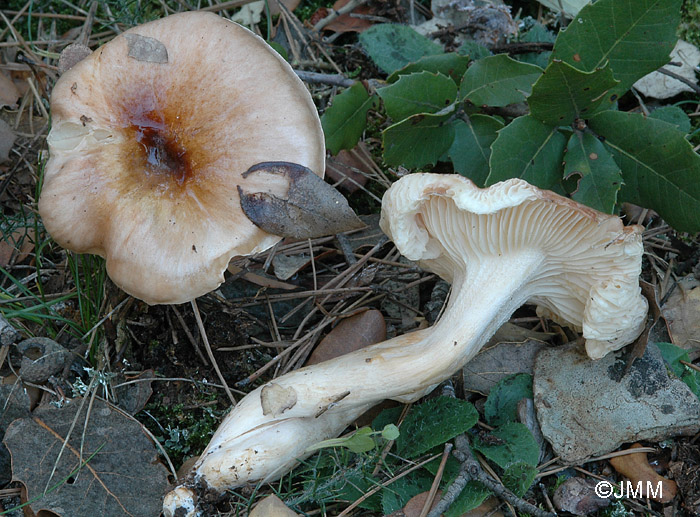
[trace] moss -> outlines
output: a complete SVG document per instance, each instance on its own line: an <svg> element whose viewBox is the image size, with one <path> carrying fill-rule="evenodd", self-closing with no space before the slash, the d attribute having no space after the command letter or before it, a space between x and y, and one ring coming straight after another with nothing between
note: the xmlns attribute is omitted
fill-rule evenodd
<svg viewBox="0 0 700 517"><path fill-rule="evenodd" d="M678 34L680 38L696 46L700 46L700 3L696 0L684 0L681 9L682 16Z"/></svg>

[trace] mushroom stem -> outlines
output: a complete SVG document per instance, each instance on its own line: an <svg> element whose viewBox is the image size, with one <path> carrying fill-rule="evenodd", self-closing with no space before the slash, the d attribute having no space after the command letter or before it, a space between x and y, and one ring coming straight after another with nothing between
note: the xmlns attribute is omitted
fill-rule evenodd
<svg viewBox="0 0 700 517"><path fill-rule="evenodd" d="M318 441L338 434L368 408L388 398L408 402L417 400L464 365L527 298L527 289L522 289L544 258L537 252L524 252L484 264L457 271L453 283L453 294L441 319L431 328L400 336L320 364L291 372L248 394L228 415L195 466L189 485L206 483L207 488L219 491L255 481L270 481L282 475L307 454L306 449Z"/></svg>

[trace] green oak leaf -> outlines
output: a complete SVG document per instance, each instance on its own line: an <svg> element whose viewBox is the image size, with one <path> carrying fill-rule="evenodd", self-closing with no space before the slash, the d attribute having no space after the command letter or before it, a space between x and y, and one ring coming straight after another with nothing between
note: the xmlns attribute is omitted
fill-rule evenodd
<svg viewBox="0 0 700 517"><path fill-rule="evenodd" d="M454 139L455 132L453 124L448 123L454 111L454 104L449 109L433 114L417 114L392 125L383 132L384 159L388 165L393 166L403 165L408 168L418 168L430 164L434 165L449 149Z"/></svg>
<svg viewBox="0 0 700 517"><path fill-rule="evenodd" d="M491 146L490 172L485 184L489 185L512 178L521 178L541 188L548 189L560 180L562 176L563 155L567 139L557 128L542 123L530 115L526 115L515 119L508 125L498 132L498 136Z"/></svg>
<svg viewBox="0 0 700 517"><path fill-rule="evenodd" d="M382 99L387 113L392 119L399 121L416 114L423 113L435 113L447 107L455 101L457 94L457 86L451 78L439 73L421 72L408 75L401 76L398 81L391 85L378 89L377 92Z"/></svg>
<svg viewBox="0 0 700 517"><path fill-rule="evenodd" d="M490 391L484 406L484 415L489 425L496 426L512 421L517 421L517 403L524 398L533 398L532 379L532 375L525 373L520 373L508 376L498 382Z"/></svg>
<svg viewBox="0 0 700 517"><path fill-rule="evenodd" d="M473 427L478 422L478 413L472 404L463 400L441 396L413 407L401 425L401 433L396 441L396 453L405 457L412 458L420 455L436 446L440 445Z"/></svg>
<svg viewBox="0 0 700 517"><path fill-rule="evenodd" d="M497 136L497 132L503 128L503 123L494 117L478 114L470 115L467 120L458 120L454 122L455 132L454 140L448 152L449 157L456 172L470 179L479 186L484 186L489 173L489 160L491 153L491 145Z"/></svg>
<svg viewBox="0 0 700 517"><path fill-rule="evenodd" d="M429 55L421 58L392 73L387 79L388 84L394 83L402 76L424 71L446 75L450 77L457 83L459 83L467 69L470 59L468 56L463 56L451 51L451 53Z"/></svg>
<svg viewBox="0 0 700 517"><path fill-rule="evenodd" d="M503 106L524 101L531 91L533 84L542 73L542 69L534 65L519 62L502 53L497 55L486 57L475 62L469 67L462 80L460 87L460 99L469 101L478 106Z"/></svg>
<svg viewBox="0 0 700 517"><path fill-rule="evenodd" d="M611 105L609 97L604 95L619 82L614 78L610 67L606 64L603 68L590 72L583 72L566 63L559 61L554 61L547 66L543 73L532 87L532 93L527 101L530 107L531 115L542 122L552 125L571 125L575 119L588 117L601 109L607 109Z"/></svg>
<svg viewBox="0 0 700 517"><path fill-rule="evenodd" d="M502 468L506 468L509 464L522 461L529 465L536 466L539 460L540 449L528 428L519 422L508 422L495 429L483 437L476 436L473 442L473 448Z"/></svg>
<svg viewBox="0 0 700 517"><path fill-rule="evenodd" d="M615 98L629 89L636 80L666 64L677 40L676 31L680 21L681 0L599 0L582 8L566 29L560 32L555 42L552 59L559 59L583 71L592 72L609 62L615 78L621 82L609 94Z"/></svg>
<svg viewBox="0 0 700 517"><path fill-rule="evenodd" d="M378 97L374 95L369 95L363 84L358 82L335 97L331 105L320 118L325 137L326 146L331 153L335 155L342 149L352 149L360 139L366 127L367 112L371 109L376 109L378 104Z"/></svg>
<svg viewBox="0 0 700 517"><path fill-rule="evenodd" d="M619 194L619 201L628 201L655 210L672 226L679 231L694 232L700 231L700 157L676 125L639 114L614 111L604 111L589 119L589 127L602 139L622 171L624 184Z"/></svg>
<svg viewBox="0 0 700 517"><path fill-rule="evenodd" d="M391 73L404 67L409 64L429 55L441 54L444 52L442 46L425 37L406 25L394 24L379 24L371 27L359 35L359 42L376 65L387 73Z"/></svg>
<svg viewBox="0 0 700 517"><path fill-rule="evenodd" d="M622 185L622 177L620 169L610 153L600 141L593 134L576 132L571 137L568 143L565 159L565 165L564 174L567 179L579 176L577 188L571 197L575 200L602 212L610 214L614 212L618 193Z"/></svg>

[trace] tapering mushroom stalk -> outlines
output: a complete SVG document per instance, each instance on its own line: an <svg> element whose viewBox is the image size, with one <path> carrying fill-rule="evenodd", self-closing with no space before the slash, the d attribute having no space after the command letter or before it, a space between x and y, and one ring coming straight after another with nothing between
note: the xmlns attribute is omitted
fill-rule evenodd
<svg viewBox="0 0 700 517"><path fill-rule="evenodd" d="M312 444L339 433L367 408L387 398L414 402L464 365L517 308L527 301L536 302L559 320L584 330L589 356L599 357L632 341L642 331L647 307L638 285L642 251L640 227L623 227L619 218L602 214L552 193L540 190L520 180L512 180L481 190L462 177L414 173L397 182L384 196L381 225L403 254L452 283L452 295L440 320L431 328L403 335L336 359L289 373L251 392L229 413L183 486L165 498L166 515L173 515L178 507L195 509L193 486L219 491L258 480L269 481L288 471Z"/></svg>

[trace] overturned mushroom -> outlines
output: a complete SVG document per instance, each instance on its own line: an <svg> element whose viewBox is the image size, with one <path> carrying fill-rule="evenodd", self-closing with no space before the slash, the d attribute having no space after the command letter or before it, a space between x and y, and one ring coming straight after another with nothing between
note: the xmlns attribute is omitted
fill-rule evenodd
<svg viewBox="0 0 700 517"><path fill-rule="evenodd" d="M270 481L286 473L314 442L338 434L367 408L387 398L414 402L464 365L519 306L527 302L536 303L552 317L584 332L587 353L595 359L634 340L644 326L647 304L638 285L642 254L641 227L624 227L619 218L594 211L575 202L515 179L481 190L465 178L455 175L411 174L394 183L383 198L381 226L405 256L452 283L452 295L441 319L431 328L407 334L321 364L291 372L251 392L228 415L182 486L165 498L165 515L175 515L178 507L193 512L196 505L195 489L211 489L218 491L256 481Z"/></svg>
<svg viewBox="0 0 700 517"><path fill-rule="evenodd" d="M324 140L318 116L309 93L288 64L258 36L236 24L210 13L188 11L129 29L69 69L56 84L51 97L52 129L48 137L50 157L46 167L39 209L47 230L58 243L74 252L99 254L106 258L107 271L114 282L130 294L151 303L181 303L217 288L231 256L260 252L280 239L255 225L242 213L238 189L284 199L290 186L289 178L279 174L251 174L244 177L245 172L260 162L290 162L324 175Z"/></svg>

